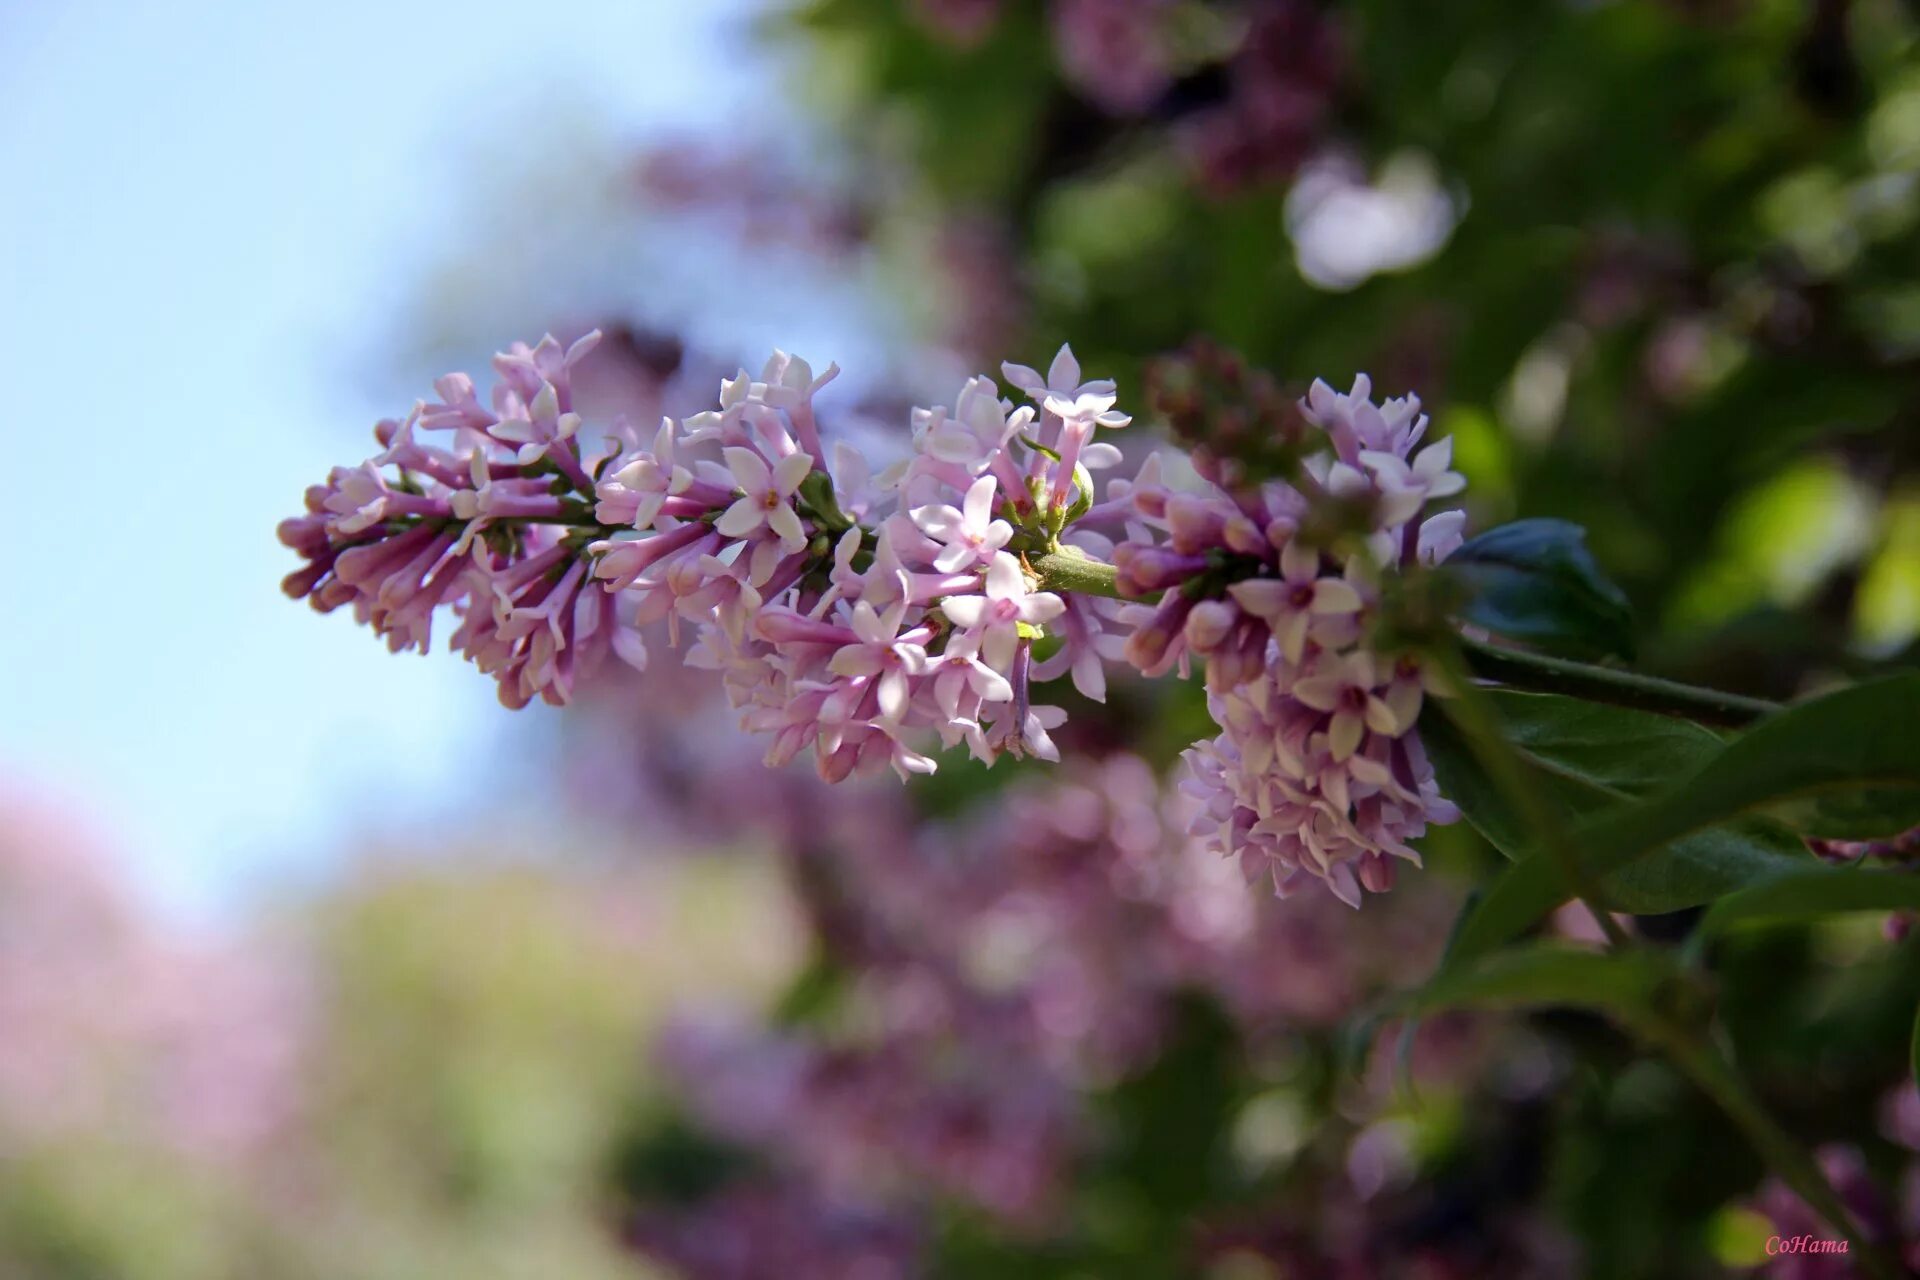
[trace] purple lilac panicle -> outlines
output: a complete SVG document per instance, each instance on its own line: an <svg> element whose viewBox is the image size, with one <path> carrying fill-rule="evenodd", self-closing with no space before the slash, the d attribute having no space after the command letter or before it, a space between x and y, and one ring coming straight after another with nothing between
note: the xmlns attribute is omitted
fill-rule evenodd
<svg viewBox="0 0 1920 1280"><path fill-rule="evenodd" d="M618 421L606 432L589 431L572 403L571 372L597 340L592 333L566 349L550 337L496 357L497 384L484 405L470 377L453 373L436 383L437 399L375 429L382 453L308 491L306 515L282 523L279 537L308 561L284 586L323 612L348 605L395 648L428 649L435 612L444 606L460 619L453 646L499 680L504 703L565 702L610 652L644 668L641 628L661 622L676 643L691 629L688 662L716 670L745 725L771 738L767 762L780 765L809 750L829 781L890 766L903 776L935 769L924 748L936 740L990 761L1002 753L1058 759L1050 735L1065 713L1034 701L1032 684L1068 673L1089 697L1104 692L1092 660L1109 611L1040 590L1024 556L1072 541L1066 526L1093 501L1091 471L1119 460L1095 433L1127 425L1109 382L1081 381L1078 363L1064 346L1044 378L1020 365L1006 368L1034 402L1017 408L988 377L970 378L951 405L914 411L912 456L876 480L857 451L824 446L813 397L838 374L777 351L757 377L743 370L723 383L717 409L663 423L647 443ZM1057 619L1067 643L1053 659L1035 664L1030 645ZM446 433L447 445L423 443L421 433Z"/></svg>
<svg viewBox="0 0 1920 1280"><path fill-rule="evenodd" d="M1137 594L1161 592L1157 606L1135 606L1125 656L1147 675L1161 673L1199 656L1206 662L1210 710L1222 733L1186 753L1193 774L1187 789L1204 807L1194 830L1221 852L1238 857L1249 878L1268 872L1283 896L1316 879L1349 905L1392 886L1395 859L1420 862L1410 842L1432 825L1454 821L1458 810L1442 798L1414 728L1428 683L1419 664L1374 653L1367 645L1367 624L1379 601L1381 575L1443 558L1459 545L1464 516L1457 510L1428 514L1429 503L1460 493L1465 481L1450 469L1450 440L1422 444L1428 420L1412 396L1376 405L1363 375L1345 396L1316 381L1301 409L1317 435L1290 480L1229 486L1215 466L1197 491L1176 491L1152 477L1134 488L1135 518L1114 557L1123 587ZM1315 517L1334 506L1359 515L1366 528L1342 558Z"/></svg>
<svg viewBox="0 0 1920 1280"><path fill-rule="evenodd" d="M1300 411L1317 436L1287 480L1242 484L1203 452L1199 489L1170 488L1154 461L1095 501L1093 472L1121 461L1099 432L1127 426L1112 381L1088 378L1064 345L1045 372L1008 362L1001 372L1030 402L1017 406L989 376L970 377L950 404L913 410L910 455L878 476L855 449L826 447L813 401L837 373L777 351L760 372L724 380L717 408L662 424L644 444L622 423L590 433L572 404L571 373L596 338L564 348L551 337L501 353L487 405L464 374L440 379L436 399L375 430L383 452L308 492L308 514L283 523L279 535L308 561L285 585L324 612L347 604L395 648L427 649L434 614L444 605L460 620L452 645L499 680L504 703L565 702L610 653L645 667L644 627L687 645L687 662L716 671L744 726L769 738L766 762L777 767L809 752L826 781L892 768L902 777L934 771L933 745L1057 761L1062 709L1036 701L1036 685L1068 675L1084 697L1105 698L1104 660L1122 656L1150 676L1204 659L1218 737L1189 751L1205 836L1252 875L1269 870L1281 895L1316 879L1347 903L1386 889L1426 825L1453 820L1413 730L1428 683L1419 665L1372 652L1366 639L1385 573L1444 557L1459 543L1463 513L1427 509L1463 489L1446 440L1423 444L1427 420L1413 397L1375 405L1363 376L1346 396L1316 382ZM1046 591L1032 559L1067 551L1111 559L1120 593L1161 596L1156 607ZM1359 540L1329 534L1328 519L1365 526ZM1091 528L1124 525L1118 547ZM1033 646L1050 635L1059 644L1042 659Z"/></svg>

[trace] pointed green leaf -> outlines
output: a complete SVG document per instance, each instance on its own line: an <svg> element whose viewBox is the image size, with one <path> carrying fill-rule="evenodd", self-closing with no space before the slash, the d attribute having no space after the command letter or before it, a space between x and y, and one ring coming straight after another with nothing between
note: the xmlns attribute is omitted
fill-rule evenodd
<svg viewBox="0 0 1920 1280"><path fill-rule="evenodd" d="M1428 1014L1456 1008L1499 1009L1534 1007L1578 1007L1608 1012L1631 1024L1652 1012L1658 991L1675 974L1669 957L1647 950L1603 952L1554 942L1517 947L1444 968L1431 982L1391 1003L1390 1014Z"/></svg>
<svg viewBox="0 0 1920 1280"><path fill-rule="evenodd" d="M1503 636L1570 657L1632 656L1632 614L1624 593L1603 574L1585 546L1585 530L1567 521L1529 518L1497 527L1468 540L1442 563L1439 571L1462 587L1466 602L1457 610L1462 619Z"/></svg>
<svg viewBox="0 0 1920 1280"><path fill-rule="evenodd" d="M1903 821L1920 797L1920 751L1914 742L1914 726L1920 723L1920 674L1905 674L1844 689L1771 716L1651 800L1606 811L1575 833L1575 844L1593 874L1607 876L1697 831L1792 804L1804 812L1809 801L1876 796L1884 822ZM1557 867L1533 855L1500 877L1467 925L1459 946L1463 958L1480 954L1517 935L1568 896Z"/></svg>
<svg viewBox="0 0 1920 1280"><path fill-rule="evenodd" d="M1488 689L1483 695L1499 719L1532 784L1548 795L1572 822L1587 820L1650 795L1672 780L1699 768L1724 746L1718 735L1688 721L1555 695ZM1659 913L1698 905L1749 883L1803 868L1808 859L1797 839L1769 822L1748 821L1694 833L1655 855L1604 878L1601 886L1611 907L1635 913ZM1522 862L1531 855L1528 831L1507 797L1498 792L1440 702L1422 719L1421 734L1444 793L1461 807L1468 821L1507 857Z"/></svg>
<svg viewBox="0 0 1920 1280"><path fill-rule="evenodd" d="M1899 872L1820 867L1808 869L1745 888L1719 899L1702 918L1693 938L1696 946L1735 927L1749 924L1804 922L1839 914L1920 910L1920 877Z"/></svg>

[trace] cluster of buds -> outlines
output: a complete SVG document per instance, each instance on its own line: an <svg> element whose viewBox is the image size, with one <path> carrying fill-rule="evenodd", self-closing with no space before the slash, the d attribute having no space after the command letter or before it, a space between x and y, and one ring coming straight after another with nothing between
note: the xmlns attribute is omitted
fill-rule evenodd
<svg viewBox="0 0 1920 1280"><path fill-rule="evenodd" d="M1250 877L1269 872L1282 896L1315 879L1349 904L1392 886L1395 857L1419 862L1410 841L1458 812L1441 798L1414 729L1428 681L1418 661L1389 659L1368 643L1385 574L1447 556L1459 543L1465 515L1457 510L1428 514L1428 503L1460 493L1465 481L1450 469L1450 440L1420 446L1428 423L1413 397L1375 405L1363 375L1346 396L1316 381L1301 409L1319 444L1287 478L1241 484L1201 458L1205 490L1179 493L1144 476L1131 493L1137 517L1113 556L1122 589L1134 595L1160 594L1157 605L1132 609L1125 656L1145 674L1156 675L1200 657L1206 662L1210 709L1221 733L1188 752L1202 828L1221 852L1238 856Z"/></svg>
<svg viewBox="0 0 1920 1280"><path fill-rule="evenodd" d="M1009 362L1001 374L1028 402L1016 405L989 376L969 378L949 405L913 411L908 455L879 473L856 448L823 442L814 397L836 375L778 351L759 374L724 379L717 408L661 424L648 443L617 421L594 447L573 404L569 374L594 343L594 334L566 349L551 338L498 355L499 382L484 406L466 375L447 375L405 420L379 424L380 455L308 491L308 514L283 523L280 537L308 561L285 585L324 612L348 604L395 648L427 649L434 615L443 606L460 620L452 645L498 679L504 703L565 702L609 654L646 666L641 629L657 626L720 682L776 767L809 752L826 781L892 768L903 777L934 771L933 746L1055 760L1063 709L1036 701L1036 685L1067 677L1086 698L1105 699L1105 660L1123 657L1147 676L1203 661L1219 737L1189 752L1211 841L1287 891L1315 877L1348 903L1385 888L1427 823L1452 820L1413 732L1425 681L1416 663L1384 657L1369 642L1385 573L1445 556L1459 541L1463 514L1426 507L1461 490L1446 441L1420 447L1427 421L1412 398L1375 406L1364 378L1344 397L1319 382L1298 406L1221 358L1160 392L1190 433L1208 412L1205 386L1224 377L1252 414L1213 413L1215 431L1238 436L1269 426L1277 439L1256 470L1196 447L1197 487L1170 488L1156 458L1096 498L1093 474L1122 460L1100 433L1127 425L1111 381L1086 379L1066 346L1045 373Z"/></svg>

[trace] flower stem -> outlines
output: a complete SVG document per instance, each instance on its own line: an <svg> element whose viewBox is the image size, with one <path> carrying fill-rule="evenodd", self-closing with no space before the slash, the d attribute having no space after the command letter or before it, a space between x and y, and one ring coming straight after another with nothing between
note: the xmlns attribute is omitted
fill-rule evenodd
<svg viewBox="0 0 1920 1280"><path fill-rule="evenodd" d="M1564 694L1592 701L1656 712L1729 727L1740 727L1780 709L1777 703L1642 675L1498 646L1462 637L1459 643L1471 671L1479 677L1523 689Z"/></svg>
<svg viewBox="0 0 1920 1280"><path fill-rule="evenodd" d="M1476 677L1523 689L1564 694L1588 700L1683 717L1710 724L1739 728L1780 709L1777 703L1591 664L1578 662L1461 637L1458 642L1469 669ZM1029 557L1029 564L1040 577L1040 589L1123 599L1113 565L1090 558L1071 546Z"/></svg>
<svg viewBox="0 0 1920 1280"><path fill-rule="evenodd" d="M1769 1116L1724 1056L1693 1028L1664 1015L1639 1022L1638 1032L1658 1048L1735 1123L1764 1161L1800 1198L1851 1243L1864 1273L1879 1280L1891 1280L1904 1273L1879 1244L1867 1238L1813 1157Z"/></svg>
<svg viewBox="0 0 1920 1280"><path fill-rule="evenodd" d="M1028 557L1029 566L1040 576L1040 590L1075 593L1125 600L1117 585L1117 574L1113 565L1088 557L1073 547L1063 548Z"/></svg>
<svg viewBox="0 0 1920 1280"><path fill-rule="evenodd" d="M1571 840L1563 817L1524 773L1517 751L1504 735L1486 693L1468 677L1467 664L1458 647L1443 644L1431 653L1454 693L1441 704L1497 788L1520 815L1535 846L1558 866L1564 881L1587 908L1611 947L1628 947L1631 942L1613 916L1601 889Z"/></svg>

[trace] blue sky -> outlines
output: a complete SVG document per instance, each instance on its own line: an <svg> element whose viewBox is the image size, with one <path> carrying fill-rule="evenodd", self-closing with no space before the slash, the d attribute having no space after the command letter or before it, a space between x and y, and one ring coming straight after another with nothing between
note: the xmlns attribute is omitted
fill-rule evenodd
<svg viewBox="0 0 1920 1280"><path fill-rule="evenodd" d="M508 722L488 683L446 656L394 658L342 617L318 619L276 591L290 560L271 533L307 483L360 447L368 423L395 406L375 404L363 365L430 255L462 225L464 187L450 175L489 147L547 147L537 121L592 116L616 128L693 127L737 108L743 80L720 22L741 5L634 1L262 4L234 0L0 3L0 348L9 353L3 492L9 548L0 559L0 773L71 803L117 847L161 903L186 918L217 918L259 888L312 874L358 834L403 830L502 790L489 772Z"/></svg>

